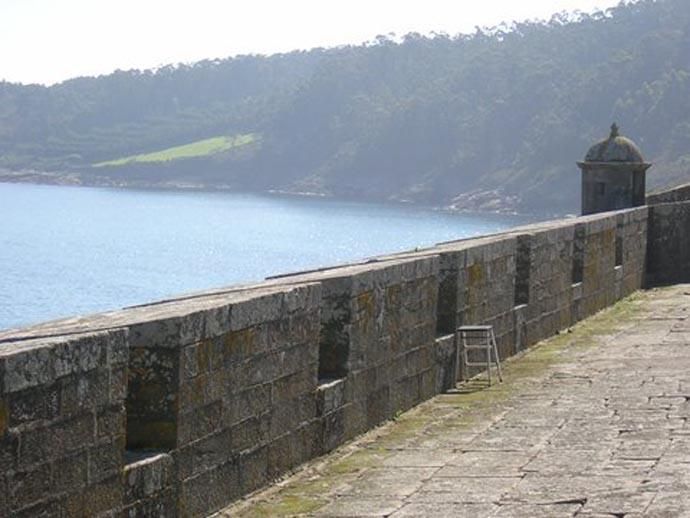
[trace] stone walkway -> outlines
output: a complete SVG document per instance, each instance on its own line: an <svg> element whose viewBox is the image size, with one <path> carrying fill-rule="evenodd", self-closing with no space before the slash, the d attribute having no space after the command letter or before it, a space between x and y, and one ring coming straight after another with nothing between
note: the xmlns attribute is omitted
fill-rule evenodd
<svg viewBox="0 0 690 518"><path fill-rule="evenodd" d="M533 517L690 516L690 300L690 285L642 292L504 365L505 383L488 388L476 382L434 399L326 457L310 463L292 477L223 511L219 516L250 516Z"/></svg>

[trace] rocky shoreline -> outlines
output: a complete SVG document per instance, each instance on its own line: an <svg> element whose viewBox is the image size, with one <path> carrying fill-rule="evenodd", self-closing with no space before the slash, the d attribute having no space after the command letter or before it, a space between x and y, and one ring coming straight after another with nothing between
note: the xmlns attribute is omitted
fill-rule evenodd
<svg viewBox="0 0 690 518"><path fill-rule="evenodd" d="M235 187L228 185L208 184L178 181L151 182L123 179L116 181L110 177L79 172L52 172L32 170L11 171L0 169L0 183L23 183L41 185L74 186L116 188L206 191L236 191ZM456 195L449 204L430 205L430 209L458 213L468 213L522 216L553 216L562 217L564 214L543 214L525 210L521 205L522 199L516 195L508 195L499 190L476 190ZM269 189L265 194L288 196L346 199L331 194L277 189ZM371 202L401 204L399 200L366 200ZM410 205L417 205L407 199L403 204Z"/></svg>

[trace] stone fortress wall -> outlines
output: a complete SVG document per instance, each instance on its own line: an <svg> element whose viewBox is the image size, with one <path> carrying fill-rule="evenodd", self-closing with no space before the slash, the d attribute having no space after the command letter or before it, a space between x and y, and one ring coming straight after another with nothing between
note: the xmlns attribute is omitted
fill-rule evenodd
<svg viewBox="0 0 690 518"><path fill-rule="evenodd" d="M670 190L646 196L649 207L649 232L651 240L648 250L647 265L647 280L650 285L661 285L682 282L690 282L690 184L685 184Z"/></svg>
<svg viewBox="0 0 690 518"><path fill-rule="evenodd" d="M271 279L259 284L213 291L83 318L76 318L0 333L0 516L106 515L145 516L203 516L268 483L307 460L320 455L405 410L455 385L456 375L454 329L463 324L491 324L495 328L501 356L506 358L643 288L647 272L652 283L688 280L690 249L686 237L690 222L690 201L676 202L531 225L494 235L440 244L425 250L380 257L367 262Z"/></svg>

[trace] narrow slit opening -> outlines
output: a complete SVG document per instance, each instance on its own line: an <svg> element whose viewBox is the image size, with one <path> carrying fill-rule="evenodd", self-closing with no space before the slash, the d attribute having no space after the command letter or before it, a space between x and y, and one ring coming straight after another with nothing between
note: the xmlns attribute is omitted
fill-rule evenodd
<svg viewBox="0 0 690 518"><path fill-rule="evenodd" d="M573 243L572 260L573 258L572 269L572 284L577 284L583 282L584 274L584 258L585 236L585 229L584 225L576 225Z"/></svg>

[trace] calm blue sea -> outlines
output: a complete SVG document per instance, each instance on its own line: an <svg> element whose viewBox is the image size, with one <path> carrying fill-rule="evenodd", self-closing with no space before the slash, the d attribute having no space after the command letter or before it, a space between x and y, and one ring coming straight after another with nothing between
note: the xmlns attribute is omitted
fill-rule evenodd
<svg viewBox="0 0 690 518"><path fill-rule="evenodd" d="M108 310L192 291L258 280L270 275L333 264L431 244L445 240L491 232L521 223L517 218L457 215L408 207L340 202L330 200L224 193L102 189L10 184L0 184L0 330L65 316Z"/></svg>

